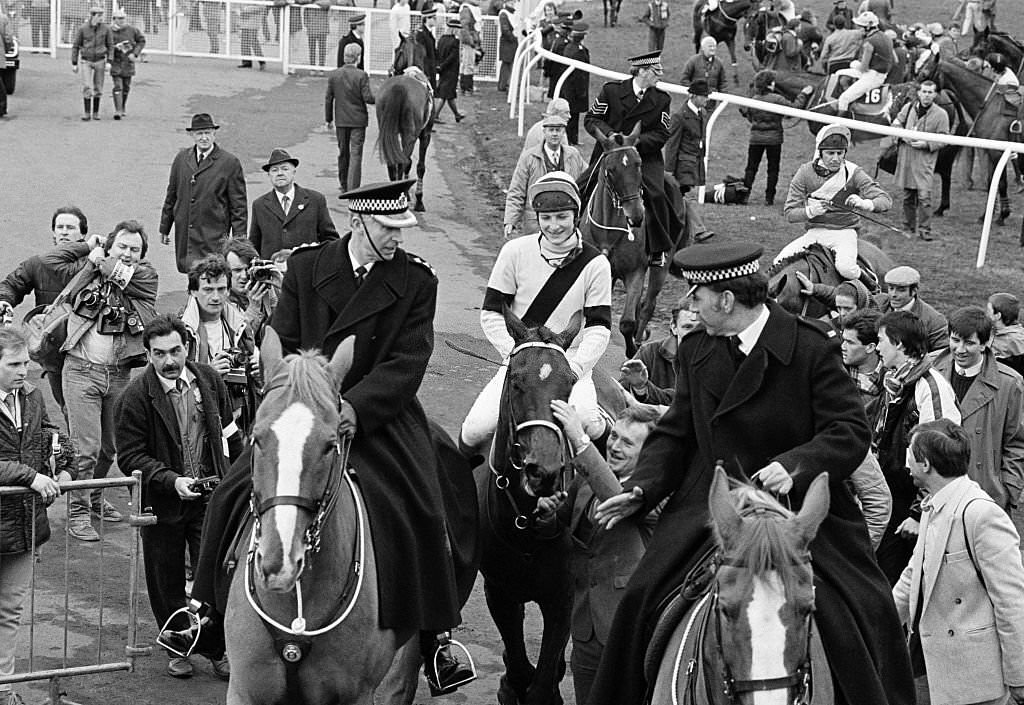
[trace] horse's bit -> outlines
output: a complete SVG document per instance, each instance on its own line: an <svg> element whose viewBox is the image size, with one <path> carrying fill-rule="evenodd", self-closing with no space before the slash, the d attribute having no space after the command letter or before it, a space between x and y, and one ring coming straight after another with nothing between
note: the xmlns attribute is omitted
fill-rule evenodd
<svg viewBox="0 0 1024 705"><path fill-rule="evenodd" d="M358 491L347 468L351 440L339 438L335 443L335 455L327 485L319 500L314 501L301 496L281 495L260 501L254 489L250 497L250 509L255 518L255 524L250 537L245 574L245 593L250 605L268 627L272 627L289 636L307 638L326 634L338 626L348 617L358 600L364 576L365 556L365 510ZM303 613L301 571L295 582L296 614L289 627L277 621L261 607L252 579L253 566L261 532L261 516L272 507L292 505L311 513L314 517L304 536L306 555L319 552L324 521L336 505L342 482L348 485L356 508L357 519L352 562L341 594L336 618L326 625L317 629L308 630ZM296 644L286 644L280 657L289 662L297 662L304 654Z"/></svg>
<svg viewBox="0 0 1024 705"><path fill-rule="evenodd" d="M509 437L512 443L509 455L509 462L516 471L521 472L525 467L521 455L522 449L517 440L518 433L524 429L537 426L553 430L558 437L561 450L562 471L559 476L560 483L559 490L565 490L565 468L571 455L567 439L562 428L556 423L542 419L529 419L517 424L514 417L510 395L504 394L508 399ZM516 515L514 521L515 528L525 530L529 527L530 519L520 509L510 487L511 482L509 476L497 470L494 461L495 445L493 442L487 463L493 475L496 487L504 493ZM522 350L530 348L544 348L554 350L565 356L565 351L556 344L536 341L522 343L516 346L509 355L509 360Z"/></svg>

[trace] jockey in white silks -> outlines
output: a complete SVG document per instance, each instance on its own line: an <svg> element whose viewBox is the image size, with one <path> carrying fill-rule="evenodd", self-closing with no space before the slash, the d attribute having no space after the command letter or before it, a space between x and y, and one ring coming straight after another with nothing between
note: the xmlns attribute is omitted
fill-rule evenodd
<svg viewBox="0 0 1024 705"><path fill-rule="evenodd" d="M858 250L858 230L861 219L857 212L884 212L892 206L892 199L863 168L845 159L851 140L849 128L838 125L828 125L817 134L815 159L799 166L791 182L784 209L788 222L805 224L806 232L785 246L776 258L776 262L791 256L816 243L828 248L834 252L836 269L844 279L860 279L862 272L857 262Z"/></svg>
<svg viewBox="0 0 1024 705"><path fill-rule="evenodd" d="M837 108L840 115L846 112L851 104L872 90L883 86L888 74L894 66L896 59L892 39L878 29L879 21L874 12L866 11L857 16L853 22L865 32L860 58L851 64L850 70L858 73L858 78L837 98Z"/></svg>
<svg viewBox="0 0 1024 705"><path fill-rule="evenodd" d="M581 206L581 198L574 179L564 171L552 171L539 178L529 189L528 200L537 214L541 232L506 242L499 253L488 282L480 317L482 330L504 362L480 393L462 424L460 446L465 453L481 451L492 438L498 422L501 394L506 375L509 356L515 345L502 313L503 305L530 327L543 325L556 333L566 329L576 313L582 315L582 328L565 353L577 379L569 398L592 438L599 438L604 432L604 423L599 411L591 370L606 350L610 337L612 279L609 260L591 245L584 243L577 227Z"/></svg>

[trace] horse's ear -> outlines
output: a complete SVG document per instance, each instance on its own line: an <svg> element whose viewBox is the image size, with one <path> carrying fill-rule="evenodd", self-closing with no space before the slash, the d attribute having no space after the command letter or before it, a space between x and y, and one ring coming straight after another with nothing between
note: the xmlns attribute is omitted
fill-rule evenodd
<svg viewBox="0 0 1024 705"><path fill-rule="evenodd" d="M525 339L528 333L528 327L522 321L522 320L513 313L505 303L502 307L502 313L506 324L506 328L516 344Z"/></svg>
<svg viewBox="0 0 1024 705"><path fill-rule="evenodd" d="M566 328L561 331L556 337L555 341L563 350L567 350L581 329L582 323L582 313L578 311L573 314Z"/></svg>
<svg viewBox="0 0 1024 705"><path fill-rule="evenodd" d="M628 135L624 136L622 143L625 146L633 146L638 142L640 134L641 123L637 122L632 131Z"/></svg>
<svg viewBox="0 0 1024 705"><path fill-rule="evenodd" d="M354 351L355 335L344 338L337 347L328 365L328 370L330 374L336 390L340 389L346 375L351 368L354 355Z"/></svg>
<svg viewBox="0 0 1024 705"><path fill-rule="evenodd" d="M594 135L596 142L604 147L608 144L608 137L600 129L595 127L594 130Z"/></svg>
<svg viewBox="0 0 1024 705"><path fill-rule="evenodd" d="M729 477L719 464L715 469L709 496L709 510L714 526L724 545L723 547L728 546L739 531L743 521L734 504L729 489Z"/></svg>
<svg viewBox="0 0 1024 705"><path fill-rule="evenodd" d="M828 473L822 473L813 480L805 496L800 513L792 520L805 549L809 545L815 536L821 523L828 514L830 502L829 477Z"/></svg>
<svg viewBox="0 0 1024 705"><path fill-rule="evenodd" d="M274 369L278 366L283 358L282 346L278 335L274 329L268 325L264 330L263 338L260 347L260 361L265 379L269 381Z"/></svg>

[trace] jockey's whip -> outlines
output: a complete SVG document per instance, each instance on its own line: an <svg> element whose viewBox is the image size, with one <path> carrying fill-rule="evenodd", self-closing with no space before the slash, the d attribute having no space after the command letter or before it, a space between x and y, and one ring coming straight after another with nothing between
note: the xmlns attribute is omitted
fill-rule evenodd
<svg viewBox="0 0 1024 705"><path fill-rule="evenodd" d="M455 351L465 355L500 367L503 363L491 359L483 355L462 347L446 339L444 342L446 346Z"/></svg>
<svg viewBox="0 0 1024 705"><path fill-rule="evenodd" d="M897 234L906 235L906 233L901 229L868 215L865 213L845 205L826 199L810 197L838 210L856 215L870 222L878 225Z"/></svg>

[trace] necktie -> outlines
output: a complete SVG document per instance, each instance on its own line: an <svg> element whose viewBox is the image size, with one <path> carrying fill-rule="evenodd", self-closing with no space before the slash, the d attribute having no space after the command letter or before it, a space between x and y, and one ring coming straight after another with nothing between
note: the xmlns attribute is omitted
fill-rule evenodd
<svg viewBox="0 0 1024 705"><path fill-rule="evenodd" d="M641 101L645 93L645 90L641 90L637 92L637 102Z"/></svg>
<svg viewBox="0 0 1024 705"><path fill-rule="evenodd" d="M729 343L729 349L730 355L737 367L742 363L746 356L742 351L740 347L740 337L735 335L729 337L728 341Z"/></svg>
<svg viewBox="0 0 1024 705"><path fill-rule="evenodd" d="M206 157L206 153L204 152L199 152L197 163L200 164L203 162Z"/></svg>
<svg viewBox="0 0 1024 705"><path fill-rule="evenodd" d="M6 397L4 401L13 424L17 427L17 410L16 393L11 391Z"/></svg>
<svg viewBox="0 0 1024 705"><path fill-rule="evenodd" d="M179 433L184 434L187 430L187 408L184 395L187 386L183 379L176 379L175 389L170 392L170 395L174 404L176 416L179 424Z"/></svg>
<svg viewBox="0 0 1024 705"><path fill-rule="evenodd" d="M283 212L287 215L289 208L290 204L290 200L288 196L282 196L281 203Z"/></svg>
<svg viewBox="0 0 1024 705"><path fill-rule="evenodd" d="M355 280L356 287L358 288L363 284L367 271L365 266L360 265L354 270Z"/></svg>

